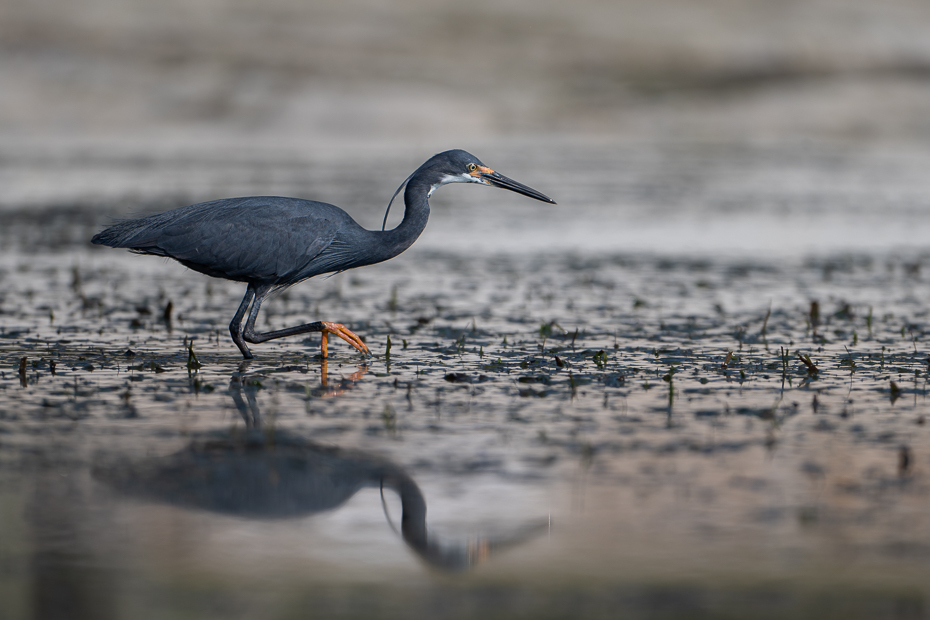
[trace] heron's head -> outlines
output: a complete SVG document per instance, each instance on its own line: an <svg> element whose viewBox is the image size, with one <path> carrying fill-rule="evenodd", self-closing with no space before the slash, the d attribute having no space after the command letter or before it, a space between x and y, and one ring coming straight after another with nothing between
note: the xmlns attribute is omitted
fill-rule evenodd
<svg viewBox="0 0 930 620"><path fill-rule="evenodd" d="M381 229L385 229L389 212L394 199L405 185L416 180L418 187L422 187L421 183L427 184L429 188L427 196L431 195L440 186L451 183L475 183L507 189L547 203L556 204L554 201L540 192L506 177L486 166L472 154L459 149L455 149L436 154L424 163L397 188L388 204Z"/></svg>
<svg viewBox="0 0 930 620"><path fill-rule="evenodd" d="M473 155L463 150L456 149L443 152L435 155L422 166L421 170L428 169L434 173L436 179L432 186L430 193L438 187L450 183L476 183L510 190L541 201L556 204L553 200L540 192L504 176L483 164L480 160Z"/></svg>

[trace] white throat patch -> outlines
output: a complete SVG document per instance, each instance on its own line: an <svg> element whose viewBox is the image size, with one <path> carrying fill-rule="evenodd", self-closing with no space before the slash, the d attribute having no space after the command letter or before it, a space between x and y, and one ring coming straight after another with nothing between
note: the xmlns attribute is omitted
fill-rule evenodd
<svg viewBox="0 0 930 620"><path fill-rule="evenodd" d="M438 188L444 185L452 183L472 183L476 182L481 183L479 179L466 173L463 173L459 175L445 175L437 182L432 185L429 190L428 197Z"/></svg>

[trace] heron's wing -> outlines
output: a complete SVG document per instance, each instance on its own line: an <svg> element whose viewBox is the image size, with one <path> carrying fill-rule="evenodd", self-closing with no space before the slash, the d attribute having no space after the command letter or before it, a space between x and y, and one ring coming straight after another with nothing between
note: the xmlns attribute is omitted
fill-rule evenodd
<svg viewBox="0 0 930 620"><path fill-rule="evenodd" d="M293 201L264 203L251 198L252 204L245 202L227 205L222 204L178 214L174 220L151 228L149 235L144 232L127 241L125 246L142 252L171 257L191 268L217 277L248 282L287 283L330 244L343 223L340 210L315 207L325 204Z"/></svg>

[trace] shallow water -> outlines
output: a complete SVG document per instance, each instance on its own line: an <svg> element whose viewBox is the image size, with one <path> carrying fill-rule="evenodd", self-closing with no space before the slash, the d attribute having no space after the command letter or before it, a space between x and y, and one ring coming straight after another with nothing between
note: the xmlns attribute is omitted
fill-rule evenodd
<svg viewBox="0 0 930 620"><path fill-rule="evenodd" d="M558 209L474 190L438 195L429 228L409 252L388 263L296 286L265 304L261 327L278 328L318 319L341 321L365 338L375 356L366 361L336 338L324 366L317 337L284 339L253 347L257 359L243 364L226 328L244 287L192 273L174 263L86 246L82 241L104 220L99 210L63 209L55 218L15 209L5 215L0 275L0 597L12 616L129 617L304 617L310 610L335 617L615 617L619 610L635 617L824 617L921 617L927 610L926 570L930 561L930 432L927 428L927 258L917 242L922 226L920 156L825 154L799 161L792 150L700 152L687 149L614 150L604 166L605 149L579 149L546 164L571 173ZM524 170L500 170L547 192L546 180L533 179L532 159ZM835 177L884 179L854 192ZM373 228L376 207L356 215ZM321 189L337 194L340 177ZM394 189L360 188L379 197ZM898 229L914 234L901 246ZM682 191L700 178L699 192Z"/></svg>

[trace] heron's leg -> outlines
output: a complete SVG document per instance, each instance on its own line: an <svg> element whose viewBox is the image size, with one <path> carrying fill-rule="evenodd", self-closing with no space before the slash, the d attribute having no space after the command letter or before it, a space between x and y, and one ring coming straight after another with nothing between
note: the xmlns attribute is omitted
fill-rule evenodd
<svg viewBox="0 0 930 620"><path fill-rule="evenodd" d="M257 342L250 339L250 335L255 334L254 328L261 306L266 295L270 292L270 288L266 286L253 287L250 283L249 287L255 297L245 323L243 331L245 340L249 342Z"/></svg>
<svg viewBox="0 0 930 620"><path fill-rule="evenodd" d="M327 354L326 347L326 337L328 333L336 334L361 352L370 355L368 348L360 338L342 324L324 321L320 321L263 333L255 332L254 327L261 304L270 289L265 287L259 287L255 292L255 299L248 317L245 323L243 337L246 342L253 343L260 343L279 338L313 332L322 332L324 338L322 352L325 358Z"/></svg>
<svg viewBox="0 0 930 620"><path fill-rule="evenodd" d="M229 326L230 333L233 340L245 359L252 359L253 356L242 338L242 320L247 310L255 295L255 291L250 283L241 303Z"/></svg>

